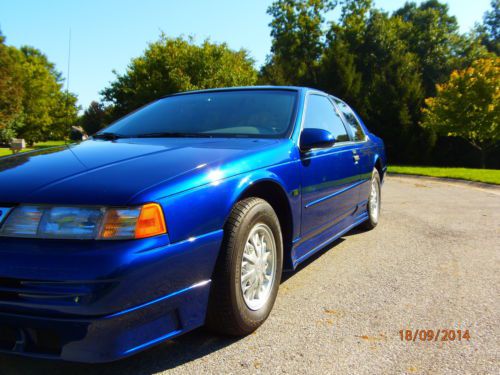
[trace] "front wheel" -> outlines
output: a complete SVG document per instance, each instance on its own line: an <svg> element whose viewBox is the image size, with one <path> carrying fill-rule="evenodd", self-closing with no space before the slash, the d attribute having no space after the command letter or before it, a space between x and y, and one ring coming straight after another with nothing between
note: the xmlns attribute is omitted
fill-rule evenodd
<svg viewBox="0 0 500 375"><path fill-rule="evenodd" d="M368 199L367 207L368 215L368 219L362 225L363 229L370 230L376 227L378 223L380 214L381 198L381 191L380 176L377 169L375 167L372 173L370 192Z"/></svg>
<svg viewBox="0 0 500 375"><path fill-rule="evenodd" d="M237 203L234 207L224 229L225 233L224 241L214 274L206 323L207 327L219 333L234 335L244 335L253 332L266 320L272 309L276 298L282 273L283 257L283 241L279 221L272 207L265 201L259 198L248 198Z"/></svg>

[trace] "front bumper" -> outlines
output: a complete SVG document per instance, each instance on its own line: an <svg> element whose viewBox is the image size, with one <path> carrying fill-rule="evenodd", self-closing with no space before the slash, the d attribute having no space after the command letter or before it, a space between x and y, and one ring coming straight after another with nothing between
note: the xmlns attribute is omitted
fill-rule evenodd
<svg viewBox="0 0 500 375"><path fill-rule="evenodd" d="M170 245L166 237L139 241L99 243L53 242L0 239L0 256L7 261L0 262L0 352L37 357L60 359L79 362L108 362L133 354L157 343L203 325L205 318L210 288L210 281L222 239L222 230Z"/></svg>

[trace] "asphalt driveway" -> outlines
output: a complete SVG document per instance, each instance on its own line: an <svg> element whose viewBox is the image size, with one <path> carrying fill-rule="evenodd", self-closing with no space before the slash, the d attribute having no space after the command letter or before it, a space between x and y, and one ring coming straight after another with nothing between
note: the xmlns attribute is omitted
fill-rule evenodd
<svg viewBox="0 0 500 375"><path fill-rule="evenodd" d="M268 321L256 333L239 340L216 337L199 330L123 361L104 365L80 365L0 356L0 374L68 374L72 375L182 373L188 374L221 373L304 373L312 374L353 373L498 373L500 367L499 342L500 300L500 189L488 189L423 179L389 177L383 189L382 217L379 226L372 232L350 232L304 265L296 273L288 274L282 283L276 305ZM402 341L399 332L403 330L469 330L470 340L439 341Z"/></svg>

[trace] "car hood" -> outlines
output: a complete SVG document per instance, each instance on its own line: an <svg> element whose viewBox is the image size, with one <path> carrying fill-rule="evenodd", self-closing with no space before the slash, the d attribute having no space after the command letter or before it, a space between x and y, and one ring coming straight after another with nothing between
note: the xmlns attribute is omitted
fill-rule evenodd
<svg viewBox="0 0 500 375"><path fill-rule="evenodd" d="M155 191L157 197L147 194L147 199L156 198L173 194L240 173L281 162L291 154L285 150L290 149L291 141L271 139L220 139L169 138L165 139L123 139L114 141L98 140L89 140L79 144L52 148L26 153L0 159L0 203L74 204L122 205L142 202L141 193ZM229 164L232 168L224 168Z"/></svg>

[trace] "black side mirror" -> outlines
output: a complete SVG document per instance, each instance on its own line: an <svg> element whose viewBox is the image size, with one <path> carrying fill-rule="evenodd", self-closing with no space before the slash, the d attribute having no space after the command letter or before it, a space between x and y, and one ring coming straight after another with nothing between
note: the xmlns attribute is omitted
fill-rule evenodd
<svg viewBox="0 0 500 375"><path fill-rule="evenodd" d="M307 128L303 129L300 137L300 147L301 151L307 151L314 148L327 148L333 146L335 142L335 138L332 133L324 129L314 128Z"/></svg>

